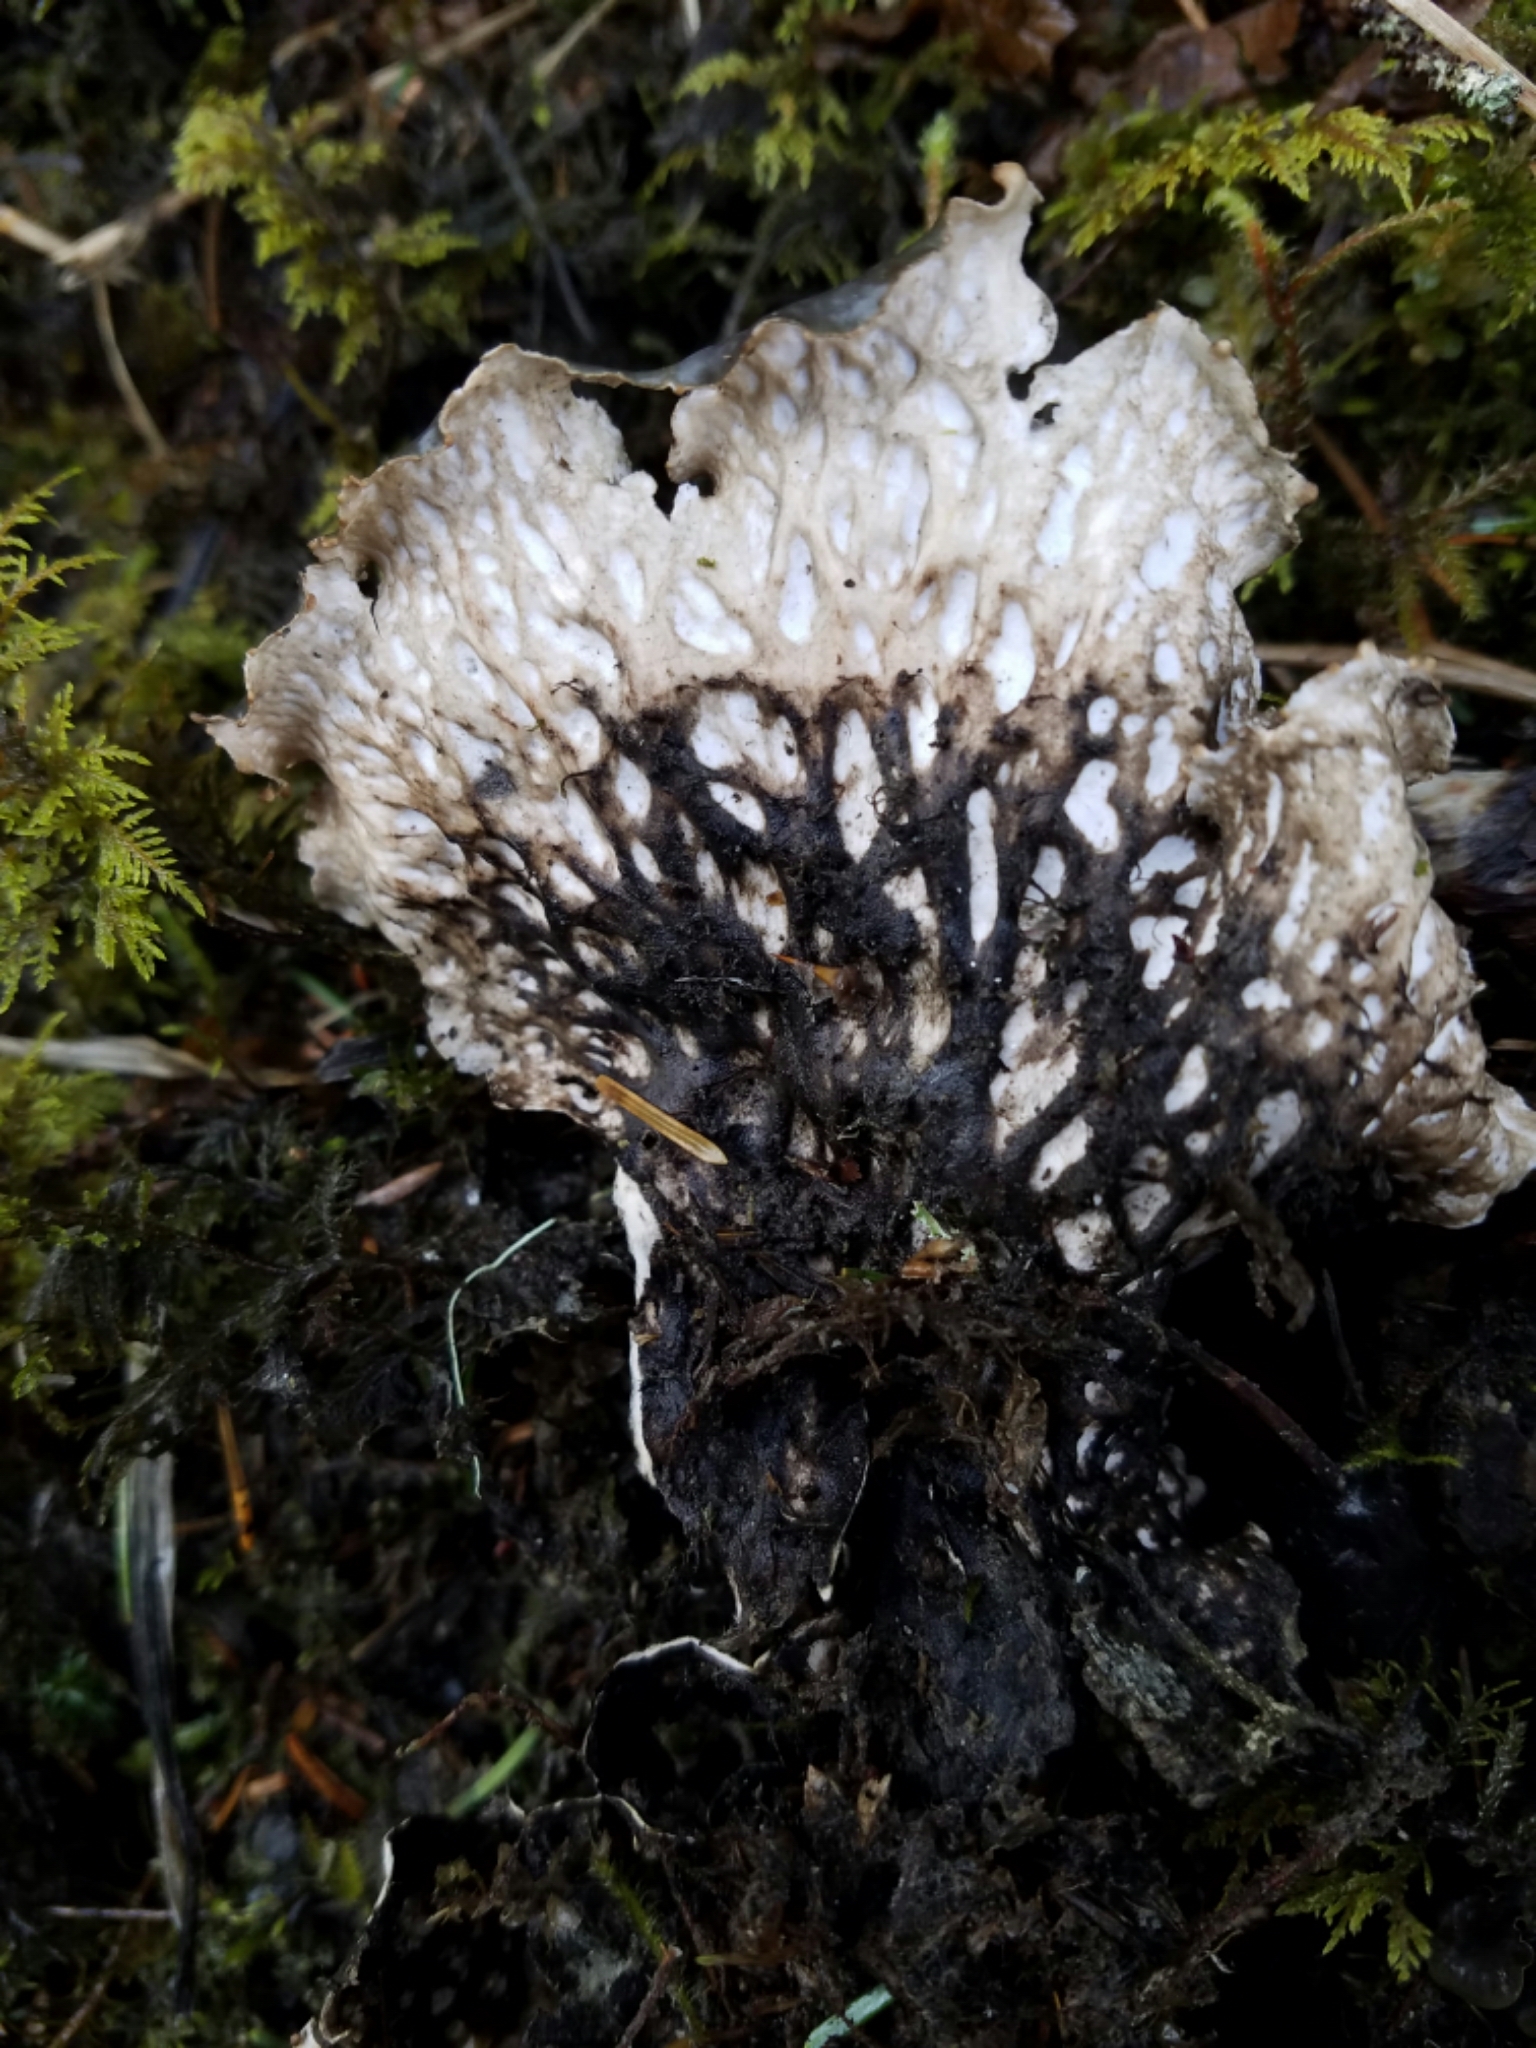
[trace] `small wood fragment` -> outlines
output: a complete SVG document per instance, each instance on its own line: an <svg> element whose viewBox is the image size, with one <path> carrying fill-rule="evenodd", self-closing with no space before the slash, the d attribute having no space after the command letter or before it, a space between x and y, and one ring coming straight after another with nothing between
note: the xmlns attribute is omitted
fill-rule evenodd
<svg viewBox="0 0 1536 2048"><path fill-rule="evenodd" d="M245 1806L257 1806L288 1790L291 1782L287 1772L279 1770L248 1781L244 1787L242 1797Z"/></svg>
<svg viewBox="0 0 1536 2048"><path fill-rule="evenodd" d="M338 1811L354 1823L363 1820L368 1810L368 1801L340 1778L312 1751L297 1732L290 1729L285 1738L285 1751L291 1762L310 1787Z"/></svg>
<svg viewBox="0 0 1536 2048"><path fill-rule="evenodd" d="M218 1835L228 1823L239 1806L253 1778L253 1767L247 1763L240 1768L227 1792L214 1808L208 1818L207 1825L208 1833Z"/></svg>
<svg viewBox="0 0 1536 2048"><path fill-rule="evenodd" d="M356 1209L376 1209L396 1205L429 1183L442 1171L443 1161L436 1160L406 1171L375 1188L359 1194L353 1202Z"/></svg>
<svg viewBox="0 0 1536 2048"><path fill-rule="evenodd" d="M235 1526L237 1546L242 1554L249 1554L255 1547L251 1493L239 1446L231 1409L225 1401L217 1404L217 1422L233 1521Z"/></svg>

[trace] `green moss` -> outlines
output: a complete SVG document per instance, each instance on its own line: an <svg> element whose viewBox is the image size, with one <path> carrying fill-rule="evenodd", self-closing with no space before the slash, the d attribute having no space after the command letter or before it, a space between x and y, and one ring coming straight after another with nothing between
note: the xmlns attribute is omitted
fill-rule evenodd
<svg viewBox="0 0 1536 2048"><path fill-rule="evenodd" d="M164 953L151 905L155 893L176 898L201 915L202 904L178 872L173 855L139 790L118 772L125 765L147 765L146 757L103 737L82 733L74 726L72 685L34 690L30 682L45 660L77 645L84 629L37 616L25 607L45 589L102 558L91 554L53 561L34 554L23 534L45 516L49 487L16 501L0 518L0 888L0 1012L10 1006L25 976L42 988L52 978L65 928L86 933L99 961L111 969L120 950L138 973L147 976Z"/></svg>
<svg viewBox="0 0 1536 2048"><path fill-rule="evenodd" d="M175 177L181 190L199 196L229 196L256 233L256 262L282 264L282 291L294 324L316 317L333 319L339 330L332 373L339 383L384 339L389 298L398 269L429 270L456 251L474 248L474 238L451 230L449 212L435 208L401 221L379 212L376 174L388 163L387 147L378 135L339 137L328 131L352 119L345 103L318 103L286 123L272 117L264 91L242 94L214 90L197 99L185 118L175 148ZM463 314L445 303L420 296L411 303L418 317L450 331Z"/></svg>

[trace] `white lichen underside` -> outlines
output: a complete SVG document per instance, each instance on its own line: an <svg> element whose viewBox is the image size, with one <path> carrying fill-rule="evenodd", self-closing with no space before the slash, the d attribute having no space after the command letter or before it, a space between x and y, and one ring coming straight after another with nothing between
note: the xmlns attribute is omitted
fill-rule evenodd
<svg viewBox="0 0 1536 2048"><path fill-rule="evenodd" d="M659 880L650 834L669 799L608 735L659 708L679 724L723 821L765 835L768 804L802 797L807 773L783 706L812 710L834 687L859 685L832 746L836 828L849 862L869 860L890 820L869 719L907 676L906 746L918 777L974 754L977 779L965 797L971 943L980 961L1010 918L1023 933L989 1085L997 1153L1021 1152L1024 1186L1077 1191L1053 1230L1066 1262L1089 1271L1166 1223L1168 1158L1197 1162L1222 1137L1214 1079L1235 1034L1287 1080L1259 1103L1244 1136L1249 1173L1265 1172L1331 1099L1347 1140L1386 1157L1414 1213L1465 1223L1532 1165L1536 1125L1520 1100L1485 1077L1466 961L1430 890L1403 783L1439 764L1436 714L1411 715L1403 671L1370 655L1305 687L1278 721L1256 722L1256 668L1232 591L1283 548L1304 484L1267 445L1245 373L1167 308L1066 364L1038 368L1022 403L1007 384L1050 351L1055 316L1017 260L1035 193L1010 166L999 206L953 202L942 234L904 267L845 296L842 331L771 318L675 409L673 474L713 478L711 496L684 482L668 517L607 417L562 364L509 347L493 351L443 413L443 446L388 465L346 494L340 537L307 574L305 610L250 659L250 712L218 735L240 766L275 775L302 759L322 765L330 792L303 846L322 899L381 929L421 966L438 1046L514 1100L623 1128L580 1076L607 1071L643 1090L651 1062L587 982L613 965L612 935L557 948L507 942L490 909L509 905L531 928ZM1094 1112L1052 1113L1075 1076L1095 994L1040 937L1132 849L1123 937L1187 1047L1163 1099L1167 1131L1121 1188L1093 1190ZM951 1029L951 996L930 882L916 865L883 885L923 942L901 1022L914 1069L940 1056ZM700 839L695 873L703 900L730 902L770 955L839 960L834 933L792 930L769 848L726 874ZM1024 790L1057 792L1057 810L1022 901L1007 896L1000 807ZM1263 906L1266 953L1202 1036L1213 957ZM370 563L382 572L374 601L357 584Z"/></svg>

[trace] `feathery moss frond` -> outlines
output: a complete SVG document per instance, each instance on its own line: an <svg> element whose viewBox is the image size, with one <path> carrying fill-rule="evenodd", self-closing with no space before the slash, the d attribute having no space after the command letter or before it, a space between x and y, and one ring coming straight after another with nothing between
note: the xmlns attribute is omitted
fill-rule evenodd
<svg viewBox="0 0 1536 2048"><path fill-rule="evenodd" d="M121 777L121 765L144 765L145 756L74 728L72 686L61 684L35 713L28 710L26 679L39 660L79 643L81 629L28 612L25 604L44 586L102 558L88 554L52 561L36 556L18 533L44 518L52 484L12 505L0 518L0 1011L10 1006L26 974L43 987L53 974L65 927L87 931L97 958L110 968L121 950L141 976L148 976L163 953L150 901L155 893L176 897L201 914L201 903L177 872L174 857L138 788Z"/></svg>
<svg viewBox="0 0 1536 2048"><path fill-rule="evenodd" d="M1171 207L1183 194L1204 194L1208 209L1233 188L1252 180L1277 185L1305 203L1319 174L1329 170L1360 186L1382 179L1393 187L1405 209L1411 202L1411 180L1420 162L1439 163L1456 145L1487 138L1478 121L1444 114L1404 124L1354 106L1317 114L1307 103L1274 111L1244 106L1171 117L1154 105L1127 114L1122 108L1108 111L1066 152L1067 190L1047 211L1047 218L1064 225L1072 252L1080 254L1158 200Z"/></svg>

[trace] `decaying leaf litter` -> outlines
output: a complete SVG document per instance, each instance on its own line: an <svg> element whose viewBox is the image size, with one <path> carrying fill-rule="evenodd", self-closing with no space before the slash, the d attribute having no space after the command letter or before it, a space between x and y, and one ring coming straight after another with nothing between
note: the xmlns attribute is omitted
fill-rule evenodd
<svg viewBox="0 0 1536 2048"><path fill-rule="evenodd" d="M1181 296L1256 369L1269 426L1324 488L1301 548L1248 601L1261 641L1439 641L1519 667L1523 627L1520 127L1489 145L1446 133L1466 112L1400 74L1343 87L1350 147L1432 120L1399 158L1417 227L1362 157L1324 157L1304 197L1250 175L1203 212L1224 119L1279 136L1369 56L1344 23L1301 22L1264 83L1138 124L1082 111L1169 22L1085 17L1029 92L988 35L957 51L915 15L872 57L857 16L701 25L733 75L675 102L688 24L620 8L576 39L531 103L515 95L575 22L512 24L503 73L422 82L372 130L313 116L401 57L398 24L278 24L211 52L197 23L112 49L122 81L141 79L140 157L94 144L78 93L16 129L36 157L83 150L80 168L21 165L18 210L76 237L157 194L192 92L250 98L286 39L275 104L293 159L325 135L386 144L376 164L343 157L329 201L340 291L382 311L384 341L337 384L335 329L287 326L279 263L254 274L232 193L157 226L113 295L124 363L183 469L148 476L91 307L28 257L20 312L80 345L26 361L24 392L68 403L15 489L97 453L62 503L81 551L111 544L121 561L71 612L98 629L73 676L82 725L151 755L139 778L210 919L157 911L167 961L144 993L77 956L6 1019L22 1038L62 1008L62 1037L172 1037L207 1073L103 1088L46 1067L15 1071L25 1231L11 1282L28 1370L13 1445L19 1570L55 1573L56 1600L26 1588L19 1718L35 1755L18 1781L39 1816L24 1904L160 1911L145 1793L117 1769L138 1733L96 1504L129 1455L175 1447L181 1540L178 1741L208 1853L199 2025L284 2032L313 2011L378 1879L378 1831L406 1808L446 1816L502 1758L524 1803L585 1799L524 1834L483 1801L463 1841L423 1833L396 1890L441 1971L416 1969L426 2039L455 2023L439 1994L493 1996L531 1899L573 1903L613 2002L572 2037L803 2039L840 2014L884 2037L1110 2038L1115 2027L1221 2038L1285 1993L1370 2037L1483 2025L1457 1996L1520 1996L1521 1420L1520 1197L1466 1240L1366 1222L1342 1260L1340 1206L1303 1189L1284 1220L1324 1303L1296 1339L1256 1317L1242 1251L1224 1251L1181 1281L1158 1322L1203 1350L1169 1357L1129 1434L1176 1439L1211 1486L1200 1533L1258 1578L1300 1586L1301 1696L1254 1724L1278 1744L1303 1733L1310 1760L1197 1814L1156 1780L1139 1698L1099 1706L1066 1774L975 1798L932 1775L964 1748L918 1719L861 1735L856 1702L895 1689L878 1671L810 1727L728 1671L632 1664L631 1718L671 1731L661 1755L616 1753L593 1694L624 1656L676 1637L727 1638L731 1601L636 1477L625 1428L627 1272L600 1155L541 1120L497 1119L423 1053L416 993L389 953L316 917L289 854L304 791L262 804L189 740L181 714L232 708L231 654L288 613L297 536L330 484L419 432L475 350L423 372L424 309L346 244L373 206L480 238L423 268L486 346L507 336L591 360L663 363L816 283L852 276L917 228L953 181L988 199L987 163L1014 154L1066 205L1047 280L1084 343ZM888 1361L876 1398L912 1455L880 1439L863 1510L964 1549L963 1459L895 1498L967 1428L998 1334L967 1322L960 1274L850 1299L835 1373ZM165 1925L23 1915L18 2026L162 2028L174 1955ZM980 1557L956 1604L852 1545L859 1600L985 1655L1007 1560ZM1191 203L1072 255L1072 193L1102 198L1104 160L1184 148ZM1091 1615L1100 1670L1189 1663L1176 1603L1143 1572ZM1519 1083L1530 1026L1518 932L1518 871L1477 958L1497 1072ZM552 1214L564 1220L458 1302L471 1409L461 1417L446 1382L445 1303L455 1284ZM1038 1301L1005 1325L1044 1360L1094 1339L1079 1305ZM1462 703L1469 760L1519 770L1519 715ZM581 1738L605 1771L646 1790L661 1846L592 1798ZM242 1560L216 1406L236 1416L256 1547ZM393 2011L381 1928L343 2001ZM497 280L475 186L527 232ZM520 1967L542 2001L570 1962L554 1935ZM156 1352L141 1390L120 1403L124 1336ZM103 54L80 29L45 57L88 76ZM1209 1784L1221 1762L1182 1737L1164 1763ZM355 1198L442 1161L414 1195L359 1211ZM620 419L642 459L658 456L651 414ZM1008 1422L1026 1462L1048 1422L1026 1411ZM459 18L421 22L419 50L465 32ZM658 129L671 175L639 194ZM106 1428L83 1512L75 1475ZM1520 21L1479 25L1518 58ZM339 1076L275 1090L266 1075Z"/></svg>

